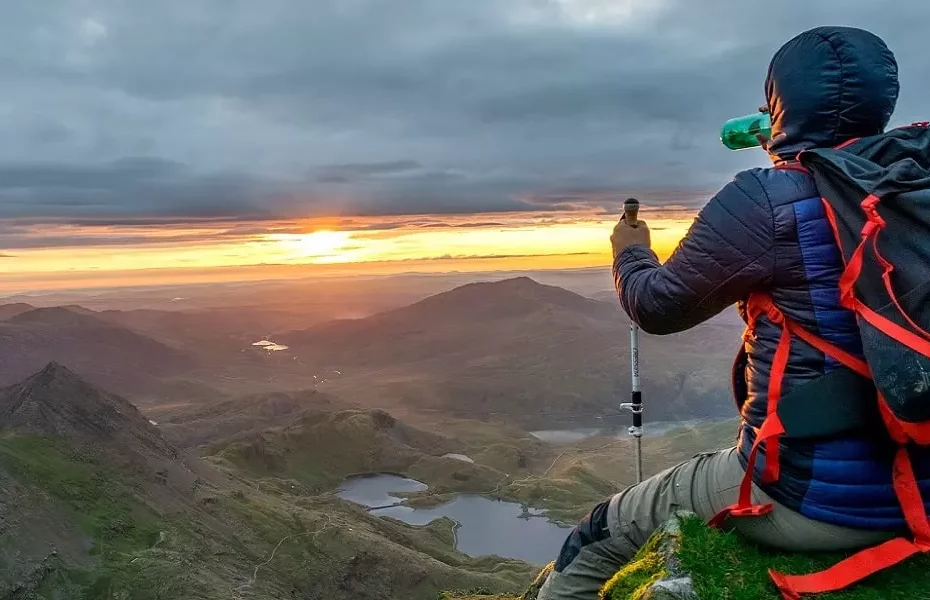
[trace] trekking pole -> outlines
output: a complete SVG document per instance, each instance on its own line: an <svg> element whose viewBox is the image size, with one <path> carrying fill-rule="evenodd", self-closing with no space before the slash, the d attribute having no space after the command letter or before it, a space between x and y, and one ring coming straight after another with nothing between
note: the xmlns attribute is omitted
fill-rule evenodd
<svg viewBox="0 0 930 600"><path fill-rule="evenodd" d="M621 409L631 410L633 425L627 431L635 439L635 455L637 484L643 481L643 468L641 446L641 440L643 432L642 413L643 413L642 398L640 386L639 351L639 328L631 318L630 330L631 358L631 402L621 404ZM639 206L639 202L634 198L630 198L624 202L625 221L632 227L636 228Z"/></svg>

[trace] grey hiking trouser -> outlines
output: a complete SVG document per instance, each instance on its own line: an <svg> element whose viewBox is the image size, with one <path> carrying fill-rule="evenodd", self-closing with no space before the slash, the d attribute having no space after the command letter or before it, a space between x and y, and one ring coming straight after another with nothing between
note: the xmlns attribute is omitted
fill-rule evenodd
<svg viewBox="0 0 930 600"><path fill-rule="evenodd" d="M690 510L707 521L736 500L739 487L745 472L739 461L737 450L733 449L700 454L690 460L662 472L616 495L596 507L571 533L556 561L556 566L539 593L538 600L595 600L601 587L630 559L660 525L680 510ZM765 493L753 486L753 503L774 503L774 510L762 517L731 518L727 525L758 544L788 551L815 551L855 549L872 545L891 538L893 533L859 530L814 521L772 501Z"/></svg>

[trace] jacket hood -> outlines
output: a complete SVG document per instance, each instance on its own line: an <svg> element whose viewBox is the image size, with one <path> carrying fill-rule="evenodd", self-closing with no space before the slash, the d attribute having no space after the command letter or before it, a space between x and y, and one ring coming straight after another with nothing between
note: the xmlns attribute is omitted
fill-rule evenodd
<svg viewBox="0 0 930 600"><path fill-rule="evenodd" d="M791 160L802 150L834 146L854 138L879 134L884 131L894 110L899 92L898 71L896 60L892 52L880 38L865 30L845 27L820 27L802 33L785 44L775 55L770 64L765 84L767 102L772 118L772 140L766 147L774 161Z"/></svg>

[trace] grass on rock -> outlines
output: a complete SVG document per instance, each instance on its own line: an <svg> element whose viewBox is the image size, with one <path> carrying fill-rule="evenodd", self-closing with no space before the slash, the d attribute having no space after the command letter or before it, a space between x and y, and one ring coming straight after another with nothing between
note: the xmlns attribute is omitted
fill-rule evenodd
<svg viewBox="0 0 930 600"><path fill-rule="evenodd" d="M696 592L701 600L781 600L781 596L768 576L768 568L794 575L810 573L830 567L849 554L840 553L806 554L776 552L761 548L745 540L735 533L726 533L710 528L697 517L683 519L681 526L682 542L678 556L683 570L691 574ZM805 600L909 600L930 598L930 557L916 557L846 590L825 594L804 596ZM656 552L658 540L654 537L646 547L606 585L602 593L604 600L638 600L652 582L665 574L662 557Z"/></svg>

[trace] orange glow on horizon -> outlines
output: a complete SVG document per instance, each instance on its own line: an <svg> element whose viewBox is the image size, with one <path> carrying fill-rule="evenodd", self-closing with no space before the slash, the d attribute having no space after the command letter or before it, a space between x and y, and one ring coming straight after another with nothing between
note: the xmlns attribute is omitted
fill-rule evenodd
<svg viewBox="0 0 930 600"><path fill-rule="evenodd" d="M301 222L149 227L101 227L57 226L37 229L29 233L37 239L69 237L81 240L70 245L0 250L0 289L11 292L43 289L198 282L249 279L336 274L384 274L408 272L532 270L605 266L610 264L609 236L615 220L604 215L546 214L529 213L500 215L426 216L371 219L330 219ZM654 248L663 260L672 252L694 219L690 210L652 212L645 210L642 217L649 221ZM236 226L247 232L238 236Z"/></svg>

